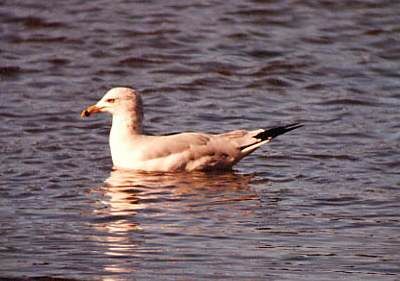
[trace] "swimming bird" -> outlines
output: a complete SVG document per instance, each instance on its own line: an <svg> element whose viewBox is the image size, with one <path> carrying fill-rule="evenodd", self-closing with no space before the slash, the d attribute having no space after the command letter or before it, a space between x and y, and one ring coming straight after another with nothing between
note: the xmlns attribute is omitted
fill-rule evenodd
<svg viewBox="0 0 400 281"><path fill-rule="evenodd" d="M94 113L105 112L112 114L112 124L109 137L109 142L113 164L115 169L127 169L143 171L158 171L163 172L200 170L204 171L229 169L244 157L253 152L262 145L269 142L277 136L303 126L297 123L266 129L248 130L238 130L217 134L211 134L200 132L186 132L177 134L162 136L147 135L143 133L143 106L140 94L135 89L124 87L117 87L111 89L94 105L88 107L81 112L81 117L88 117Z"/></svg>

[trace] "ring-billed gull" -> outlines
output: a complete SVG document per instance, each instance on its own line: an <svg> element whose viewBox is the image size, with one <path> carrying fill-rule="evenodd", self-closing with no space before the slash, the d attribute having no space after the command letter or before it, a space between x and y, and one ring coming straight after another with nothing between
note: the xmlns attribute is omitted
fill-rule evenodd
<svg viewBox="0 0 400 281"><path fill-rule="evenodd" d="M199 132L188 132L164 136L157 136L145 135L142 130L143 112L141 96L138 92L131 88L117 87L110 90L94 105L87 107L80 115L85 118L96 112L107 112L112 114L112 125L109 140L113 164L116 169L129 169L145 171L183 171L229 169L244 157L251 153L264 144L270 142L273 138L302 126L298 123L268 129L246 130L238 130L217 134L210 134Z"/></svg>

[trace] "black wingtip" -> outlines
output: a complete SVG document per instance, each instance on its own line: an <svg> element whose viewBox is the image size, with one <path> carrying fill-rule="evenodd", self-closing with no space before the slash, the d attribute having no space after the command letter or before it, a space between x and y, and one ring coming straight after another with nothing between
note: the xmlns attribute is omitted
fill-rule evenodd
<svg viewBox="0 0 400 281"><path fill-rule="evenodd" d="M297 123L293 123L285 126L280 126L269 129L262 132L256 135L255 138L263 140L272 139L278 136L293 130L304 126L303 124Z"/></svg>

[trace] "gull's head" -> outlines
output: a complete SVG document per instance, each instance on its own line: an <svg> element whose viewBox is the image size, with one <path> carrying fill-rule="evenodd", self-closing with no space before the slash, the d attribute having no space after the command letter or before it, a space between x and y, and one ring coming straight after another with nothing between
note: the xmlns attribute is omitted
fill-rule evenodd
<svg viewBox="0 0 400 281"><path fill-rule="evenodd" d="M110 89L95 105L93 105L88 107L81 112L81 117L87 117L94 113L103 112L107 112L113 115L117 115L120 114L125 115L127 114L136 116L142 119L142 101L140 95L133 89L125 87L118 87Z"/></svg>

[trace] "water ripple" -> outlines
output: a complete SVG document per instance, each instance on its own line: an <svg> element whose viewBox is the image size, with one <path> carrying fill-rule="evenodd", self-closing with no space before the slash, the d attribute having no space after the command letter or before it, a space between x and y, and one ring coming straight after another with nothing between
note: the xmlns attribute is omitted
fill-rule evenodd
<svg viewBox="0 0 400 281"><path fill-rule="evenodd" d="M399 159L400 119L398 23L399 4L394 1L259 1L202 1L198 3L118 0L111 5L106 0L58 2L56 6L50 1L6 1L0 6L1 44L0 152L2 173L0 180L0 280L158 280L216 280L326 280L339 279L370 280L395 280L399 273ZM262 128L299 121L307 125L293 134L283 136L241 162L233 172L225 174L129 174L113 171L108 145L109 120L105 116L83 121L78 118L82 108L95 102L108 88L121 85L133 86L142 92L145 106L145 130L153 134L192 131L218 132L240 128Z"/></svg>

